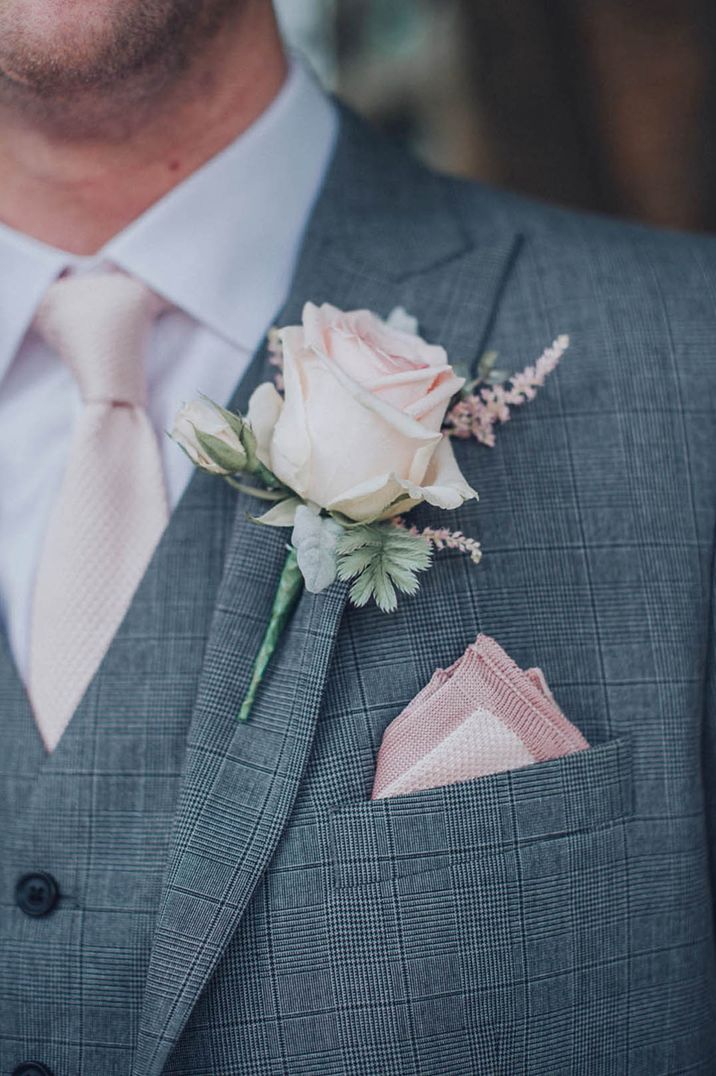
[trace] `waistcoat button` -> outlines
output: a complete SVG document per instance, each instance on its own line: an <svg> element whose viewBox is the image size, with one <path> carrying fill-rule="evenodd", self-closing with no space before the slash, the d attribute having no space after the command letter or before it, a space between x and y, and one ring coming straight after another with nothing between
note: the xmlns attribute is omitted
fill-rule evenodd
<svg viewBox="0 0 716 1076"><path fill-rule="evenodd" d="M49 1068L40 1062L32 1061L28 1061L22 1063L13 1070L11 1076L54 1076Z"/></svg>
<svg viewBox="0 0 716 1076"><path fill-rule="evenodd" d="M27 915L33 917L41 917L51 912L58 900L59 892L55 879L49 873L37 871L23 875L17 883L15 891L16 904ZM49 1071L41 1067L37 1071L41 1073ZM28 1076L31 1070L27 1069Z"/></svg>

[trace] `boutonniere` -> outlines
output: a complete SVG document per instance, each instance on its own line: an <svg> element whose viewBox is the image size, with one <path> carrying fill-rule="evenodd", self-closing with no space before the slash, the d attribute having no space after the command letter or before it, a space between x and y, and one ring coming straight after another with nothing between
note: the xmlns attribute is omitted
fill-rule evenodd
<svg viewBox="0 0 716 1076"><path fill-rule="evenodd" d="M510 408L530 400L569 344L562 336L535 363L505 384L494 384L493 356L484 356L478 380L469 383L455 372L444 349L419 337L415 320L398 307L385 322L367 310L343 312L330 305L305 304L301 325L272 330L269 340L270 358L277 370L275 383L265 382L253 394L245 417L203 398L181 408L171 435L197 466L267 504L264 512L251 517L259 525L291 528L291 537L268 628L255 664L251 684L239 716L245 720L282 631L303 588L318 594L338 579L350 582L349 599L356 607L374 601L384 613L396 609L399 594L412 595L419 589L419 574L429 568L434 551L453 548L479 563L481 551L475 539L439 526L416 529L403 518L414 507L425 502L438 511L455 509L478 494L463 477L450 444L453 437L474 437L483 444L494 444L494 426L509 419Z"/></svg>

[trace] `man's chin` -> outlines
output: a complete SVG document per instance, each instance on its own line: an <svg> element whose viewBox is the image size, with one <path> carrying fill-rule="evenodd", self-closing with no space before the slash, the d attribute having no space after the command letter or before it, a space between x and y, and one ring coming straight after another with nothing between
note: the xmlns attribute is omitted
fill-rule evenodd
<svg viewBox="0 0 716 1076"><path fill-rule="evenodd" d="M132 71L147 65L161 50L162 40L168 32L171 4L166 0L0 0L0 70L6 82L22 90L43 95L111 85Z"/></svg>

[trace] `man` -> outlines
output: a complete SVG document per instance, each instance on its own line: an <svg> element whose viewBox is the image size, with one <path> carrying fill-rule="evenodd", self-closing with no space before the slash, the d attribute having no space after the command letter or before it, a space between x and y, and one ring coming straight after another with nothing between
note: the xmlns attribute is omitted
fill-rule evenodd
<svg viewBox="0 0 716 1076"><path fill-rule="evenodd" d="M715 251L711 240L670 236L564 212L430 174L321 95L306 74L286 61L267 0L0 0L0 592L3 600L0 906L0 1071L25 1076L212 1074L658 1074L713 1071L716 987L709 856L713 843L715 693L712 610L716 474ZM444 554L394 615L347 606L344 584L301 598L247 722L236 721L285 555L286 531L254 528L255 500L192 468L163 432L181 402L201 392L243 411L252 388L272 375L263 341L270 324L296 324L306 301L387 314L401 305L454 361L474 366L488 347L518 370L561 332L571 334L571 349L536 401L512 420L493 449L461 442L457 461L480 497L445 519L483 544L482 564ZM379 801L369 799L382 732L439 668L451 664L480 631L494 637L520 666L540 665L564 713L592 746L568 757Z"/></svg>

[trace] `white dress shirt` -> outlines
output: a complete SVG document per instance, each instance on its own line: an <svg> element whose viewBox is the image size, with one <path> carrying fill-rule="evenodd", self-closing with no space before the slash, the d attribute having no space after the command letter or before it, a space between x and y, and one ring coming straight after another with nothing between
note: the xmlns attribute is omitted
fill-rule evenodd
<svg viewBox="0 0 716 1076"><path fill-rule="evenodd" d="M286 296L305 227L332 155L338 126L336 110L302 65L294 60L283 88L269 107L246 132L146 211L92 257L78 257L46 245L0 224L0 597L0 610L18 670L27 676L32 589L49 513L62 479L73 428L81 404L75 380L64 363L45 346L30 326L37 308L51 282L65 269L81 272L100 266L116 266L143 281L177 307L161 318L153 332L147 356L148 410L159 439L170 506L175 507L193 471L189 460L166 435L181 404L201 394L226 403Z"/></svg>

